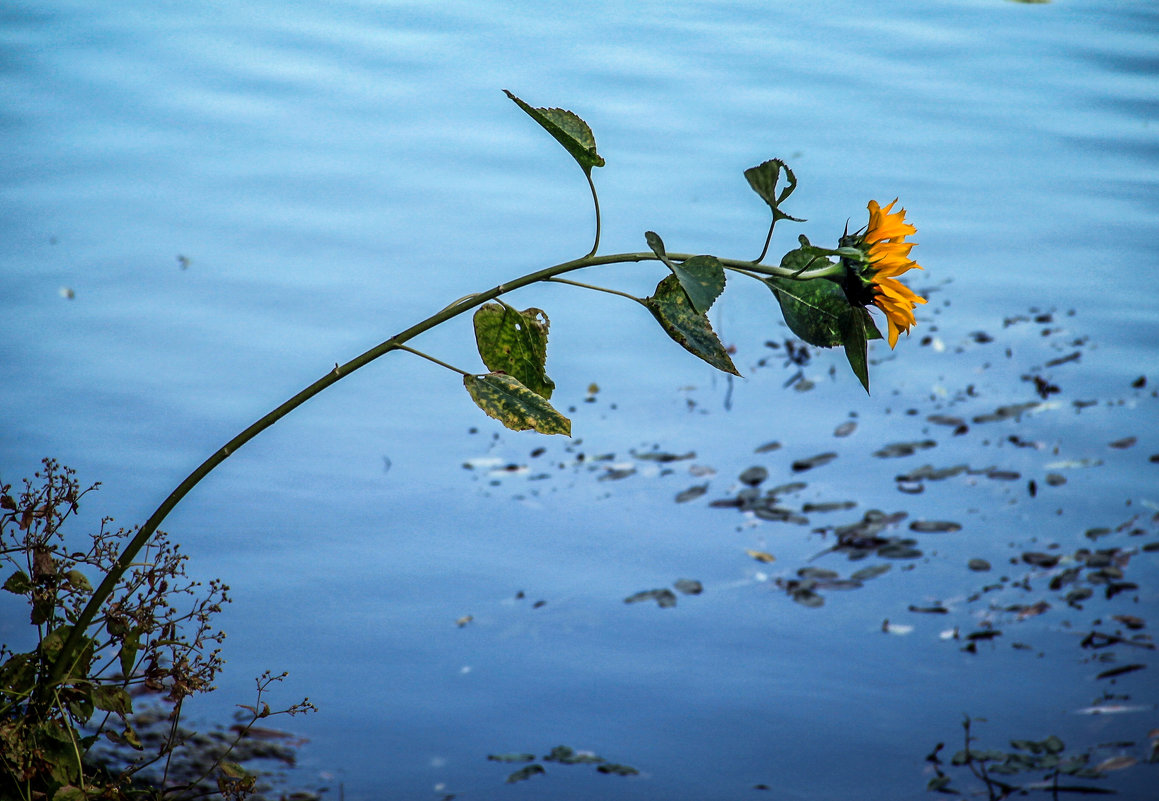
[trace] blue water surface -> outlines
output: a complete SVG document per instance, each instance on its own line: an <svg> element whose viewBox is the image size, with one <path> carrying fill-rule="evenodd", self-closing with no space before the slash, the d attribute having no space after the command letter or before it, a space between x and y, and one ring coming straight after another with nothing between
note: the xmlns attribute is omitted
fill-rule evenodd
<svg viewBox="0 0 1159 801"><path fill-rule="evenodd" d="M897 799L926 797L936 743L944 764L961 745L963 715L988 719L974 728L985 748L1057 734L1074 754L1147 757L1159 699L1150 629L1156 605L1157 413L1159 319L1152 286L1159 271L1159 9L1152 1L702 2L10 2L0 9L0 365L0 478L13 483L53 455L104 486L84 507L77 535L107 514L127 527L145 519L173 486L239 430L328 370L466 294L589 251L594 227L587 182L562 150L500 92L576 111L591 125L608 166L597 170L604 253L643 251L645 229L660 232L671 250L753 259L764 241L768 211L741 174L769 157L787 159L801 182L787 209L807 223L777 226L774 260L804 234L823 245L864 224L868 199L901 201L918 230L912 286L930 299L896 350L873 343L868 397L837 350L790 365L783 344L790 337L768 289L735 275L710 317L745 378L729 380L674 345L635 303L562 285L519 290L509 302L549 313L554 404L572 417L574 439L507 432L476 410L453 372L396 352L311 401L219 467L165 522L200 576L226 579L236 600L221 616L229 668L194 714L220 719L252 698L253 675L291 671L275 702L309 696L321 712L276 723L308 739L291 783L346 798ZM1049 584L1080 548L1113 548L1132 589L1072 606ZM849 559L826 550L870 509L908 514L885 533L918 540L919 560ZM514 784L488 754L547 752L561 743L639 770L629 778L547 762L547 774ZM736 496L740 471L757 464L771 472L763 488L800 480L780 501L809 523L769 522L709 502ZM784 591L804 567L831 569L844 577L873 563L891 571L808 608ZM482 370L466 318L424 335L414 346L467 370ZM645 296L665 273L653 263L590 271L579 278ZM704 585L669 609L623 599L683 577ZM1148 799L1155 766L1142 763L1092 783ZM1079 645L1092 629L1145 639L1099 651ZM0 627L5 642L25 639L24 610L8 603ZM924 484L896 479L925 465L971 470ZM1027 550L1067 557L1054 572L1025 564ZM913 520L957 522L955 533L914 533ZM942 765L963 792L982 789L964 770ZM894 443L928 443L899 458L873 455ZM1136 709L1122 714L1077 714L1102 701ZM830 451L838 458L807 471L792 463ZM1146 668L1112 680L1097 675L1133 662ZM707 483L703 497L676 504L677 493ZM1025 413L986 420L1000 407L1026 403ZM849 509L806 513L806 504L843 502ZM1001 629L968 652L968 633ZM694 457L666 462L640 457L653 451ZM989 560L990 573L969 572L969 558ZM1041 616L1017 611L1041 600L1051 605ZM960 417L966 431L927 418ZM1137 633L1114 615L1146 621Z"/></svg>

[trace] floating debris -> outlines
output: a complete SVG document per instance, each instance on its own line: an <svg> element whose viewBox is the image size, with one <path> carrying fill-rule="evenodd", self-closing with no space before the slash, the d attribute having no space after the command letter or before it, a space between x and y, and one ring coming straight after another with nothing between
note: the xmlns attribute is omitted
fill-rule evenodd
<svg viewBox="0 0 1159 801"><path fill-rule="evenodd" d="M834 452L826 452L813 457L797 460L792 462L791 469L795 472L801 472L825 465L837 458L838 454Z"/></svg>
<svg viewBox="0 0 1159 801"><path fill-rule="evenodd" d="M677 597L672 591L666 588L662 588L638 592L624 599L624 603L629 604L637 603L654 600L660 608L667 608L674 607L677 602Z"/></svg>
<svg viewBox="0 0 1159 801"><path fill-rule="evenodd" d="M529 779L533 776L546 773L545 769L540 764L532 764L514 772L507 777L506 783L515 783Z"/></svg>
<svg viewBox="0 0 1159 801"><path fill-rule="evenodd" d="M872 453L872 455L879 458L898 458L912 455L918 451L933 448L937 446L936 440L923 440L922 441L912 442L896 443L890 444Z"/></svg>
<svg viewBox="0 0 1159 801"><path fill-rule="evenodd" d="M1098 679L1115 678L1126 674L1145 669L1147 665L1137 663L1124 665L1101 672L1095 677Z"/></svg>
<svg viewBox="0 0 1159 801"><path fill-rule="evenodd" d="M768 478L768 470L762 466L755 466L747 469L742 472L739 477L740 482L752 487L758 486Z"/></svg>
<svg viewBox="0 0 1159 801"><path fill-rule="evenodd" d="M782 446L779 441L770 441L758 447L754 450L754 453L761 454L772 452L780 449Z"/></svg>
<svg viewBox="0 0 1159 801"><path fill-rule="evenodd" d="M991 570L991 565L987 560L979 558L971 558L968 563L968 567L971 571L978 572L985 572Z"/></svg>
<svg viewBox="0 0 1159 801"><path fill-rule="evenodd" d="M748 549L746 549L746 553L751 557L756 560L763 563L772 563L776 560L775 556L766 552Z"/></svg>
<svg viewBox="0 0 1159 801"><path fill-rule="evenodd" d="M524 753L509 753L505 754L491 754L487 756L487 760L503 763L527 763L535 761L536 758L534 754Z"/></svg>
<svg viewBox="0 0 1159 801"><path fill-rule="evenodd" d="M696 485L680 492L675 497L675 503L685 503L696 499L706 494L709 486L708 482L703 484Z"/></svg>
<svg viewBox="0 0 1159 801"><path fill-rule="evenodd" d="M703 585L700 581L682 578L675 581L673 586L679 592L686 595L700 595L703 591Z"/></svg>
<svg viewBox="0 0 1159 801"><path fill-rule="evenodd" d="M856 431L857 423L853 421L846 421L837 426L834 432L835 437L841 438L849 436Z"/></svg>
<svg viewBox="0 0 1159 801"><path fill-rule="evenodd" d="M956 522L944 521L922 520L917 520L910 523L909 528L913 531L921 533L953 533L961 530L962 526Z"/></svg>

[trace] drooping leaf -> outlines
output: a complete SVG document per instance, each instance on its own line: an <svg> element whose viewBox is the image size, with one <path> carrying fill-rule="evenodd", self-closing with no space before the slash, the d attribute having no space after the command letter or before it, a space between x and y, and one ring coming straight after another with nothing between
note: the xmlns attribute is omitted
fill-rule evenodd
<svg viewBox="0 0 1159 801"><path fill-rule="evenodd" d="M663 263L671 269L688 296L694 310L700 314L705 314L724 290L726 278L723 266L716 257L709 255L698 255L681 262L673 262L667 255L663 241L655 232L649 231L644 234L648 245Z"/></svg>
<svg viewBox="0 0 1159 801"><path fill-rule="evenodd" d="M555 138L572 156L588 176L592 168L605 166L605 161L597 152L595 139L591 129L585 121L571 111L555 108L539 108L531 106L506 89L505 94Z"/></svg>
<svg viewBox="0 0 1159 801"><path fill-rule="evenodd" d="M555 385L545 372L546 350L550 320L541 309L533 308L518 311L504 302L491 302L479 307L474 316L474 327L478 350L484 363L490 371L506 373L515 377L525 386L546 399L550 399Z"/></svg>
<svg viewBox="0 0 1159 801"><path fill-rule="evenodd" d="M722 371L736 375L740 375L724 347L712 329L706 315L696 312L680 282L674 274L664 278L658 285L653 296L645 299L644 303L670 337L687 350Z"/></svg>
<svg viewBox="0 0 1159 801"><path fill-rule="evenodd" d="M867 356L866 321L862 318L868 316L862 307L849 306L839 320L842 342L848 360L853 371L862 384L866 392L870 392Z"/></svg>
<svg viewBox="0 0 1159 801"><path fill-rule="evenodd" d="M132 676L133 670L140 645L140 636L141 628L135 627L123 638L119 659L123 676Z"/></svg>
<svg viewBox="0 0 1159 801"><path fill-rule="evenodd" d="M99 709L117 714L123 717L132 713L132 702L130 697L123 687L112 685L99 685L94 688L92 695L93 704Z"/></svg>
<svg viewBox="0 0 1159 801"><path fill-rule="evenodd" d="M744 174L750 186L770 207L774 216L774 220L787 219L798 222L804 222L803 219L796 218L782 212L779 207L792 193L796 188L797 180L791 169L781 159L771 159L755 167L747 169ZM777 187L782 169L784 171L787 184L778 194Z"/></svg>
<svg viewBox="0 0 1159 801"><path fill-rule="evenodd" d="M17 570L7 578L2 587L2 589L15 594L26 594L31 590L33 585L28 575L21 570Z"/></svg>
<svg viewBox="0 0 1159 801"><path fill-rule="evenodd" d="M518 431L532 429L544 434L559 434L570 435L571 421L556 410L541 396L529 389L514 377L506 374L491 373L477 376L471 375L464 376L464 385L474 401L487 415L496 419L509 429Z"/></svg>

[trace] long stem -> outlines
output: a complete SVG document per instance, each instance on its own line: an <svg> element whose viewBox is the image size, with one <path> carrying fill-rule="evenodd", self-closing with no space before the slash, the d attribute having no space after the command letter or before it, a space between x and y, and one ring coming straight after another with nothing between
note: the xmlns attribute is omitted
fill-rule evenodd
<svg viewBox="0 0 1159 801"><path fill-rule="evenodd" d="M327 388L387 353L400 348L411 339L459 315L511 291L576 270L597 266L659 260L651 251L598 256L592 255L551 266L481 292L463 297L431 316L375 346L344 364L339 365L244 429L203 462L170 493L138 530L110 568L73 625L40 690L41 698L61 681L74 663L86 631L138 553L152 537L166 517L195 486L230 456L260 433ZM782 267L755 265L751 262L724 258L719 261L728 268L801 280L828 275L831 266L799 274ZM676 262L692 258L692 254L669 253L668 257Z"/></svg>
<svg viewBox="0 0 1159 801"><path fill-rule="evenodd" d="M762 250L758 258L754 260L754 263L760 263L765 257L768 251L774 231L776 220L776 216L774 215Z"/></svg>
<svg viewBox="0 0 1159 801"><path fill-rule="evenodd" d="M545 279L547 282L564 284L577 287L619 296L633 300L633 301L642 302L640 298L625 292L608 288L556 277Z"/></svg>
<svg viewBox="0 0 1159 801"><path fill-rule="evenodd" d="M597 192L589 168L585 173L593 199L595 214L595 234L594 243L587 257L591 257L595 255L599 247L601 231L601 216Z"/></svg>
<svg viewBox="0 0 1159 801"><path fill-rule="evenodd" d="M420 357L440 366L465 376L470 375L467 371L462 370L421 351L399 344L396 349L408 352Z"/></svg>

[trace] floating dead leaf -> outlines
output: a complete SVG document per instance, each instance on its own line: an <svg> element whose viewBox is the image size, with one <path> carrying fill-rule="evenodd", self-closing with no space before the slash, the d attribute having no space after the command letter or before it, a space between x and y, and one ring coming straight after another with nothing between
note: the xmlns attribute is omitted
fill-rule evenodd
<svg viewBox="0 0 1159 801"><path fill-rule="evenodd" d="M917 482L925 480L943 480L968 471L969 467L965 464L946 468L935 468L930 465L925 465L910 472L896 476L896 480L900 482Z"/></svg>
<svg viewBox="0 0 1159 801"><path fill-rule="evenodd" d="M605 762L604 759L589 751L578 751L568 746L561 745L553 748L549 754L543 757L544 761L550 761L562 764L599 764Z"/></svg>
<svg viewBox="0 0 1159 801"><path fill-rule="evenodd" d="M531 764L509 775L506 780L507 783L514 783L526 780L535 775L546 773L545 769L539 764Z"/></svg>
<svg viewBox="0 0 1159 801"><path fill-rule="evenodd" d="M1061 557L1056 554L1048 554L1040 552L1024 552L1021 557L1023 562L1037 567L1048 568L1052 568L1057 565Z"/></svg>
<svg viewBox="0 0 1159 801"><path fill-rule="evenodd" d="M948 614L950 610L940 604L925 606L908 605L908 611L915 613L932 614Z"/></svg>
<svg viewBox="0 0 1159 801"><path fill-rule="evenodd" d="M879 576L890 571L892 567L890 564L877 564L860 569L852 574L851 578L858 581L865 581Z"/></svg>
<svg viewBox="0 0 1159 801"><path fill-rule="evenodd" d="M758 447L754 450L754 453L761 454L767 453L778 450L782 447L781 443L778 441L770 441Z"/></svg>
<svg viewBox="0 0 1159 801"><path fill-rule="evenodd" d="M1102 672L1097 675L1096 679L1114 678L1144 669L1147 665L1134 663L1113 668Z"/></svg>
<svg viewBox="0 0 1159 801"><path fill-rule="evenodd" d="M979 558L971 558L968 563L968 567L971 571L978 572L985 572L991 570L991 565L987 560Z"/></svg>
<svg viewBox="0 0 1159 801"><path fill-rule="evenodd" d="M791 467L794 472L801 472L825 465L837 458L838 454L833 452L827 452L815 456L797 460L792 463Z"/></svg>
<svg viewBox="0 0 1159 801"><path fill-rule="evenodd" d="M813 608L817 608L824 605L824 597L818 594L811 589L801 588L789 592L793 601L807 607Z"/></svg>
<svg viewBox="0 0 1159 801"><path fill-rule="evenodd" d="M1145 621L1142 618L1130 615L1114 615L1113 619L1121 623L1129 629L1134 630L1144 629L1145 625Z"/></svg>
<svg viewBox="0 0 1159 801"><path fill-rule="evenodd" d="M853 421L846 421L837 426L834 432L834 437L846 437L854 433L857 427L857 423Z"/></svg>
<svg viewBox="0 0 1159 801"><path fill-rule="evenodd" d="M927 416L927 421L935 424L948 426L954 428L962 427L966 425L966 421L962 418L936 414Z"/></svg>
<svg viewBox="0 0 1159 801"><path fill-rule="evenodd" d="M958 523L947 521L921 520L917 520L910 523L910 530L921 533L952 533L961 530L962 526Z"/></svg>
<svg viewBox="0 0 1159 801"><path fill-rule="evenodd" d="M801 509L805 513L842 511L855 508L857 504L853 501L844 501L840 502L805 503Z"/></svg>
<svg viewBox="0 0 1159 801"><path fill-rule="evenodd" d="M630 766L614 763L606 763L598 766L597 771L604 774L624 776L630 776L639 774L638 770Z"/></svg>
<svg viewBox="0 0 1159 801"><path fill-rule="evenodd" d="M872 453L872 455L879 458L898 458L912 455L918 451L931 448L936 447L937 443L932 440L923 440L923 441L903 443L892 443Z"/></svg>
<svg viewBox="0 0 1159 801"><path fill-rule="evenodd" d="M1013 471L997 469L991 469L986 472L986 477L995 480L1017 480L1021 478L1021 474L1017 471Z"/></svg>
<svg viewBox="0 0 1159 801"><path fill-rule="evenodd" d="M709 486L708 482L700 485L695 485L676 494L675 499L675 503L683 503L691 501L703 496L707 491Z"/></svg>
<svg viewBox="0 0 1159 801"><path fill-rule="evenodd" d="M754 466L745 470L740 474L739 479L741 483L754 487L760 484L766 480L768 476L768 470L762 466Z"/></svg>
<svg viewBox="0 0 1159 801"><path fill-rule="evenodd" d="M667 608L674 607L677 602L677 597L671 590L664 588L638 592L624 599L624 603L629 604L637 603L651 600L655 600L660 608Z"/></svg>
<svg viewBox="0 0 1159 801"><path fill-rule="evenodd" d="M1134 446L1137 442L1137 437L1133 436L1130 436L1110 442L1109 447L1117 449L1126 449Z"/></svg>
<svg viewBox="0 0 1159 801"><path fill-rule="evenodd" d="M651 451L640 453L635 451L631 451L631 455L637 459L662 463L668 463L696 458L696 453L691 451L683 454L677 454L658 451Z"/></svg>
<svg viewBox="0 0 1159 801"><path fill-rule="evenodd" d="M973 417L973 422L978 423L996 422L1011 419L1019 420L1024 413L1034 410L1043 405L1039 402L1027 402L1025 403L1001 406L997 408L994 412Z"/></svg>
<svg viewBox="0 0 1159 801"><path fill-rule="evenodd" d="M766 491L766 496L776 496L798 492L808 487L807 483L799 481L784 484L771 488Z"/></svg>
<svg viewBox="0 0 1159 801"><path fill-rule="evenodd" d="M491 754L487 756L487 760L504 763L524 763L533 762L536 758L534 754L520 753L509 753L505 754Z"/></svg>
<svg viewBox="0 0 1159 801"><path fill-rule="evenodd" d="M1050 604L1045 601L1039 601L1030 605L1016 605L1008 608L1008 611L1017 612L1017 620L1023 620L1043 614L1050 609Z"/></svg>
<svg viewBox="0 0 1159 801"><path fill-rule="evenodd" d="M805 567L799 569L797 572L798 577L808 579L833 579L838 578L839 574L832 570L813 567Z"/></svg>
<svg viewBox="0 0 1159 801"><path fill-rule="evenodd" d="M626 478L635 474L637 470L633 467L608 467L603 474L598 477L597 481L616 480L620 480Z"/></svg>
<svg viewBox="0 0 1159 801"><path fill-rule="evenodd" d="M746 553L751 557L756 560L763 563L771 563L775 562L776 557L769 553L761 551L746 549Z"/></svg>
<svg viewBox="0 0 1159 801"><path fill-rule="evenodd" d="M466 615L461 617L456 620L456 625L461 628L473 621L473 615Z"/></svg>
<svg viewBox="0 0 1159 801"><path fill-rule="evenodd" d="M1045 478L1046 484L1053 487L1063 485L1067 483L1067 479L1059 473L1048 473Z"/></svg>
<svg viewBox="0 0 1159 801"><path fill-rule="evenodd" d="M919 558L923 555L922 551L912 546L909 541L900 541L887 544L878 548L876 552L879 557L893 559L910 559Z"/></svg>
<svg viewBox="0 0 1159 801"><path fill-rule="evenodd" d="M674 586L676 590L685 595L700 595L703 591L703 586L701 582L696 580L682 578L675 581Z"/></svg>

